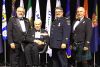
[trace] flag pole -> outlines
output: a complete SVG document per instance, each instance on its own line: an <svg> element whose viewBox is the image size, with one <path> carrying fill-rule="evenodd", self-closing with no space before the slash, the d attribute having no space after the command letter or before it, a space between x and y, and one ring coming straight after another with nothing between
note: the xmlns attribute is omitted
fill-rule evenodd
<svg viewBox="0 0 100 67"><path fill-rule="evenodd" d="M95 51L94 53L94 67L95 67Z"/></svg>
<svg viewBox="0 0 100 67"><path fill-rule="evenodd" d="M6 67L6 41L4 39L4 66Z"/></svg>
<svg viewBox="0 0 100 67"><path fill-rule="evenodd" d="M1 39L0 40L0 53L2 53L3 52L2 41ZM1 38L1 30L0 32L0 38Z"/></svg>

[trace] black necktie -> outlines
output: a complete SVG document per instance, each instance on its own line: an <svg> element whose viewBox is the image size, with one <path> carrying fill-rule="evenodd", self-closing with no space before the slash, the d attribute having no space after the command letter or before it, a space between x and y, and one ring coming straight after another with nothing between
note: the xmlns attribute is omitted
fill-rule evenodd
<svg viewBox="0 0 100 67"><path fill-rule="evenodd" d="M23 18L20 18L20 20L23 20Z"/></svg>
<svg viewBox="0 0 100 67"><path fill-rule="evenodd" d="M78 21L80 21L80 19L75 19Z"/></svg>
<svg viewBox="0 0 100 67"><path fill-rule="evenodd" d="M19 20L23 20L23 18L18 18Z"/></svg>
<svg viewBox="0 0 100 67"><path fill-rule="evenodd" d="M40 32L40 30L36 30L36 32Z"/></svg>

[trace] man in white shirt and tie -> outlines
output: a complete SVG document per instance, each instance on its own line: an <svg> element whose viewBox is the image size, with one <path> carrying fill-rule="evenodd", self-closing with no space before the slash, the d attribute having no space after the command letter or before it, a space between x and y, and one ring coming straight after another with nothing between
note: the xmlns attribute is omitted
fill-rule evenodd
<svg viewBox="0 0 100 67"><path fill-rule="evenodd" d="M76 20L73 24L73 28L71 29L73 29L72 34L73 38L72 36L73 41L73 45L72 46L76 49L73 49L77 52L76 53L75 52L76 56L74 56L78 63L77 62L77 67L82 67L80 66L84 67L88 67L88 62L86 61L91 59L91 55L89 47L90 47L91 36L92 32L92 24L90 23L92 23L90 19L86 17L85 16L85 9L82 7L78 7L77 10L76 16Z"/></svg>
<svg viewBox="0 0 100 67"><path fill-rule="evenodd" d="M20 65L20 58L22 54L23 53L21 53L24 49L23 45L24 47L26 43L25 44L25 40L27 33L27 32L30 28L30 24L29 20L24 17L25 11L26 10L22 7L18 7L16 11L16 16L15 17L11 17L9 20L8 24L7 28L8 26L7 30L8 28L7 36L8 34L8 42L10 45L11 50L10 53L11 51L10 55L11 67L23 67L21 66Z"/></svg>
<svg viewBox="0 0 100 67"><path fill-rule="evenodd" d="M42 22L39 18L38 20L35 20L34 23L34 28L33 28L30 30L29 31L27 36L26 39L29 43L25 48L25 55L27 64L25 65L28 67L36 66L37 67L39 64L40 66L39 59L39 52L42 51L42 53L45 53L47 49L49 43L49 39L48 32L45 30L41 28L42 24ZM44 67L43 65L42 67Z"/></svg>

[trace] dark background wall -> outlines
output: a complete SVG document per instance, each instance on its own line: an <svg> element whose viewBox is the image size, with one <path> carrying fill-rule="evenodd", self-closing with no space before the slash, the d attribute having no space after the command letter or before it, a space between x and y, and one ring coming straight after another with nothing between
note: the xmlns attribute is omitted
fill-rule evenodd
<svg viewBox="0 0 100 67"><path fill-rule="evenodd" d="M46 14L46 6L47 0L39 0L40 4L40 10L41 18L44 24L43 25L44 28ZM75 20L74 19L76 8L76 1L78 0L69 0L71 1L70 4L71 18L71 20ZM11 16L11 12L12 8L11 9L12 5L12 1L10 0L5 0L6 2L6 8L7 18L7 22L10 16ZM94 1L96 0L87 0L90 2L88 3L89 9L89 13L88 11L89 15L90 19L91 18L93 11L94 6L93 8L94 4ZM54 11L56 4L56 0L51 0L51 4L52 16L54 19ZM33 13L33 19L34 21L35 12L36 0L32 0L32 7L33 11L32 9ZM67 5L66 0L61 0L61 6L63 7L64 11L64 16L66 12L66 3ZM28 0L24 0L24 6L27 12L27 10ZM16 0L15 7L16 8L19 6L20 2L20 0ZM80 5L83 6L84 0L80 0ZM98 0L98 5L100 4L100 0ZM2 1L1 3L2 0L0 0L0 4L2 4ZM100 13L99 15L99 21L100 19ZM100 10L100 8L97 9L99 9L98 13ZM2 8L0 11L1 13ZM0 7L2 7L1 5ZM97 6L99 7L100 7L100 6Z"/></svg>
<svg viewBox="0 0 100 67"><path fill-rule="evenodd" d="M40 13L41 11L40 15L41 13L41 18L43 22L43 27L42 25L43 29L45 25L46 11L46 6L47 0L39 0L40 4ZM71 23L72 23L75 17L76 5L76 1L78 0L69 0L71 1L70 4L71 18ZM12 9L11 6L12 8L12 1L10 0L5 0L6 2L6 7L7 19L7 23L10 17L11 17L11 13ZM88 12L89 10L88 14L89 12L89 16L91 19L93 11L93 6L95 5L93 5L95 0L89 0L89 4L88 2L89 6L88 4L89 8ZM51 0L51 4L52 16L53 20L54 18L54 11L56 4L56 0ZM66 13L66 3L67 5L66 0L61 0L61 5L64 10L64 17ZM35 11L36 0L32 0L32 7L33 15L33 19L34 21ZM100 53L100 47L99 45L99 50L96 54L96 63L99 64L100 64L100 57L99 59ZM100 0L98 0L98 23L100 27L100 6L99 3L100 5ZM2 12L1 14L2 10L2 0L0 0L0 22L3 22L2 21L1 16ZM7 62L9 62L9 46L8 43L6 48L7 50ZM0 62L2 63L4 60L4 51L1 55L0 53ZM24 0L24 6L27 12L27 10L28 0ZM16 0L15 7L16 8L19 6L20 2L20 0ZM80 0L80 5L83 6L84 0ZM0 30L1 28L1 23L0 24ZM100 30L99 31L100 33Z"/></svg>

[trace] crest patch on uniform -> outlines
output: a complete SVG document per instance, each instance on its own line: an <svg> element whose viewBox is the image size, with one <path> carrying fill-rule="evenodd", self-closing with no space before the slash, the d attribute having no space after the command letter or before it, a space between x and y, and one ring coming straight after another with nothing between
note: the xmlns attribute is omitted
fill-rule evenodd
<svg viewBox="0 0 100 67"><path fill-rule="evenodd" d="M65 39L68 40L68 38Z"/></svg>
<svg viewBox="0 0 100 67"><path fill-rule="evenodd" d="M61 25L59 22L58 26L60 27Z"/></svg>

